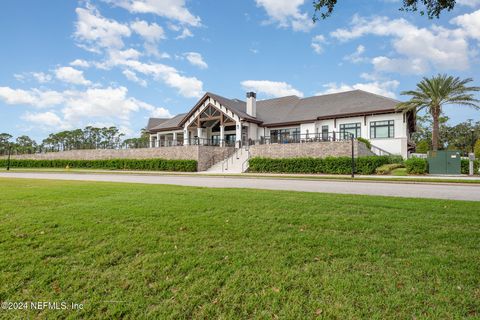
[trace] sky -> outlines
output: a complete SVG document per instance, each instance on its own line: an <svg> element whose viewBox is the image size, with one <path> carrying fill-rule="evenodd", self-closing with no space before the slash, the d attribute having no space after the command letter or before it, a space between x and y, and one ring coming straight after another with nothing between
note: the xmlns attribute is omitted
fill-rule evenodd
<svg viewBox="0 0 480 320"><path fill-rule="evenodd" d="M480 85L480 0L458 0L455 10L443 13L439 19L429 19L419 14L399 11L401 0L341 0L330 18L312 23L313 8L310 0L67 0L2 0L0 14L0 132L8 132L16 137L25 134L40 141L50 133L92 126L117 126L128 136L137 136L150 117L168 117L188 111L206 91L210 91L227 97L244 99L246 91L256 91L259 99L290 95L309 96L355 89L360 89L406 101L400 93L405 90L411 90L422 77L445 73L463 78L472 77L475 85ZM480 112L466 107L451 106L444 109L452 124L471 119L480 121Z"/></svg>

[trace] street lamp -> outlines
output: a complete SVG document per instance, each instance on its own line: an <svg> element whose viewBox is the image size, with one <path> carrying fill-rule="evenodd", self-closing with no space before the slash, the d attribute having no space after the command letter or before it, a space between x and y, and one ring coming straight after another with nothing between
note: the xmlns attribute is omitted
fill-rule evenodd
<svg viewBox="0 0 480 320"><path fill-rule="evenodd" d="M471 129L471 140L472 138L471 142L472 140L471 147L471 152L474 153L475 139L475 130L473 129Z"/></svg>
<svg viewBox="0 0 480 320"><path fill-rule="evenodd" d="M12 147L10 143L8 143L8 151L7 166L6 170L9 171L10 169L10 165L11 151L11 147Z"/></svg>

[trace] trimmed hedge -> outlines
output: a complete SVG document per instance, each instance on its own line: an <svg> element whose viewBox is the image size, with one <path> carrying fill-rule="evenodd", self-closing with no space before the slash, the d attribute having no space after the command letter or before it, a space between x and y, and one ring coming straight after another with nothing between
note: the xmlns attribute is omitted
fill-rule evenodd
<svg viewBox="0 0 480 320"><path fill-rule="evenodd" d="M257 157L249 160L249 170L252 172L275 173L314 173L337 174L351 174L351 157L345 157L310 158L288 158L278 159ZM367 157L360 157L355 159L355 173L368 175L374 173L376 168L389 163L396 163L399 157L377 156L369 156Z"/></svg>
<svg viewBox="0 0 480 320"><path fill-rule="evenodd" d="M394 170L400 168L404 168L405 166L401 163L393 163L389 164L386 164L376 168L375 172L379 175L385 175L389 174Z"/></svg>
<svg viewBox="0 0 480 320"><path fill-rule="evenodd" d="M464 174L469 174L469 160L467 159L462 159L461 162L461 173ZM478 160L474 160L474 174L479 174L480 161Z"/></svg>
<svg viewBox="0 0 480 320"><path fill-rule="evenodd" d="M117 159L95 160L40 160L18 159L10 159L10 167L15 168L74 168L97 169L124 170L135 170L158 171L170 171L193 172L197 171L197 160L177 160L155 159ZM0 159L0 167L7 167L7 159Z"/></svg>
<svg viewBox="0 0 480 320"><path fill-rule="evenodd" d="M427 174L428 172L428 163L427 159L419 158L410 158L404 162L407 174Z"/></svg>

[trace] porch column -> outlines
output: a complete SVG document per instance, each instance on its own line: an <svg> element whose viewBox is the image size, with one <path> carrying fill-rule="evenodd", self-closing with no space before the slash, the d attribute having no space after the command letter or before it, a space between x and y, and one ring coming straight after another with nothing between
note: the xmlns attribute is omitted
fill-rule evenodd
<svg viewBox="0 0 480 320"><path fill-rule="evenodd" d="M161 137L160 133L157 133L157 147L160 147L161 145Z"/></svg>
<svg viewBox="0 0 480 320"><path fill-rule="evenodd" d="M190 133L188 129L189 128L185 129L184 130L184 145L187 146L190 144Z"/></svg>
<svg viewBox="0 0 480 320"><path fill-rule="evenodd" d="M240 148L241 147L242 131L242 123L240 122L236 122L236 139L235 146L236 148Z"/></svg>
<svg viewBox="0 0 480 320"><path fill-rule="evenodd" d="M149 147L152 148L154 147L154 135L150 135L149 143Z"/></svg>
<svg viewBox="0 0 480 320"><path fill-rule="evenodd" d="M225 127L226 126L222 125L220 127L220 146L223 147L225 146L225 136L224 131Z"/></svg>
<svg viewBox="0 0 480 320"><path fill-rule="evenodd" d="M202 128L198 127L197 130L197 134L199 141L199 145L203 145L203 139L202 141L203 135L202 137L203 132Z"/></svg>
<svg viewBox="0 0 480 320"><path fill-rule="evenodd" d="M173 132L173 140L172 145L175 146L177 145L177 132Z"/></svg>

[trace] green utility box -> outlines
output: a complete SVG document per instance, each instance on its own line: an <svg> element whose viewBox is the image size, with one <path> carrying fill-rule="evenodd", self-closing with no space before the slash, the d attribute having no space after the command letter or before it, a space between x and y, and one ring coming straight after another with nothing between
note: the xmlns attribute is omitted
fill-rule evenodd
<svg viewBox="0 0 480 320"><path fill-rule="evenodd" d="M459 151L451 151L444 150L440 151L430 151L428 154L429 174L442 174L461 175L461 156Z"/></svg>

